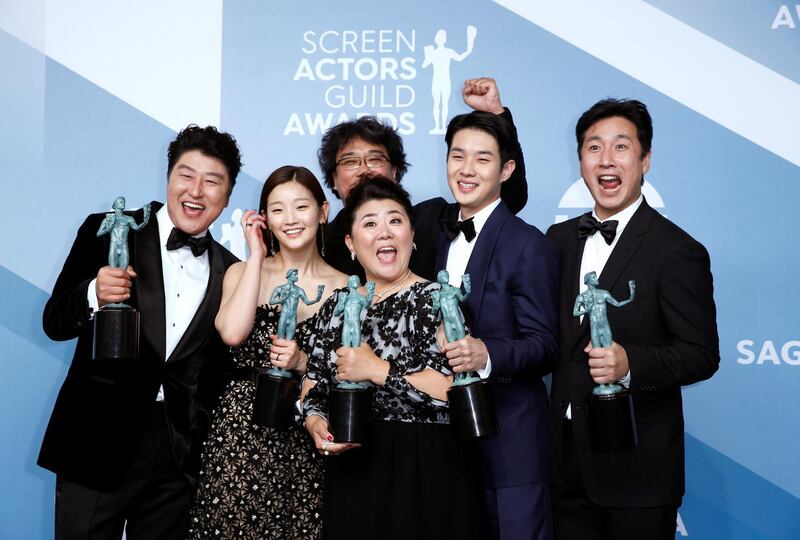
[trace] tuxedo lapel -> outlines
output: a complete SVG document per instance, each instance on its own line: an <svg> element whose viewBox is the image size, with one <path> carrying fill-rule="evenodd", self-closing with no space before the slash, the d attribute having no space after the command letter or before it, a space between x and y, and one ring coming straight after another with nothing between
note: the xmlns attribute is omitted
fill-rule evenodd
<svg viewBox="0 0 800 540"><path fill-rule="evenodd" d="M153 201L151 217L148 225L138 232L132 232L135 239L135 249L133 259L133 266L138 276L134 279L138 308L141 313L141 324L144 337L148 340L162 361L164 360L166 345L166 334L164 285L158 222L155 214L162 205Z"/></svg>
<svg viewBox="0 0 800 540"><path fill-rule="evenodd" d="M478 236L475 240L476 244L470 256L465 272L471 276L472 290L466 300L472 315L472 325L476 324L482 301L492 255L499 235L505 223L512 215L502 201L490 215Z"/></svg>
<svg viewBox="0 0 800 540"><path fill-rule="evenodd" d="M644 199L640 206L633 215L624 230L599 277L600 288L610 291L615 286L621 275L642 243L641 235L647 230L652 216L652 210Z"/></svg>
<svg viewBox="0 0 800 540"><path fill-rule="evenodd" d="M222 248L216 241L212 241L211 247L208 251L209 263L209 276L206 293L189 325L167 361L183 357L191 354L206 341L209 331L213 326L213 321L216 316L221 299L222 285L225 270L223 256L221 252Z"/></svg>
<svg viewBox="0 0 800 540"><path fill-rule="evenodd" d="M570 262L570 267L566 268L563 274L568 280L568 285L563 289L567 291L565 298L561 298L565 306L574 306L575 301L579 292L579 284L582 283L583 277L579 275L580 271L582 258L585 245L585 238L579 238L577 230L577 220L574 232L574 240L569 243L569 251L566 255L565 259ZM579 317L572 316L572 310L565 310L568 321L561 321L569 331L573 342L578 340L585 332L588 328L588 318L584 317L582 322Z"/></svg>

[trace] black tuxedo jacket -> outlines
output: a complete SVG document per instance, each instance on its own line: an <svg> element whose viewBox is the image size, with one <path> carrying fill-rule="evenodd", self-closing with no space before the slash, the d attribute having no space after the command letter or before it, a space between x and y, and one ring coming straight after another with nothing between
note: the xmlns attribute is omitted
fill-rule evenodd
<svg viewBox="0 0 800 540"><path fill-rule="evenodd" d="M140 359L132 362L92 361L93 322L86 297L88 287L100 267L108 264L109 235L98 238L96 233L105 214L90 214L81 227L43 313L44 332L52 339L61 341L78 338L73 360L57 398L43 441L38 462L40 466L90 486L101 488L112 486L130 459L145 427L161 384L163 388L174 454L179 464L191 478L199 463L199 446L208 424L208 416L202 401L201 368L206 360L220 361L226 351L214 327L214 320L220 304L223 273L237 259L214 240L209 251L210 272L206 295L182 338L169 358L165 358L165 301L158 226L155 214L162 204L153 202L149 224L139 231L131 231L128 237L131 265L137 273L128 303L141 313ZM140 210L132 214L138 223L143 218Z"/></svg>
<svg viewBox="0 0 800 540"><path fill-rule="evenodd" d="M415 243L417 247L410 260L409 267L414 273L428 280L435 280L436 275L437 240L443 229L442 221L447 220L458 220L459 207L438 196L414 205L412 219L415 232ZM353 261L350 253L344 242L346 227L341 211L325 228L325 253L324 258L328 264L348 275L358 275L364 282L364 272L357 260ZM515 214L525 207L528 197L524 157L518 141L516 128L510 111L507 108L501 116L509 122L512 128L514 149L511 154L516 164L515 170L506 182L501 185L501 197L508 208Z"/></svg>
<svg viewBox="0 0 800 540"><path fill-rule="evenodd" d="M551 226L547 234L559 247L562 272L560 307L560 357L553 374L551 395L552 449L552 481L556 495L564 481L563 430L569 425L565 419L566 408L571 402L573 435L580 471L588 496L598 505L628 508L679 505L684 491L684 430L681 387L709 378L719 367L719 348L709 255L703 246L643 201L624 230L600 276L600 288L607 290L619 301L629 297L628 280L636 280L636 296L633 302L619 309L609 306L608 317L614 341L624 347L629 360L631 378L630 385L639 439L638 446L630 450L604 453L593 451L590 445L586 405L594 384L589 374L587 356L583 350L590 341L588 317L584 317L582 324L572 314L577 294L581 260L585 241L578 238L578 218Z"/></svg>

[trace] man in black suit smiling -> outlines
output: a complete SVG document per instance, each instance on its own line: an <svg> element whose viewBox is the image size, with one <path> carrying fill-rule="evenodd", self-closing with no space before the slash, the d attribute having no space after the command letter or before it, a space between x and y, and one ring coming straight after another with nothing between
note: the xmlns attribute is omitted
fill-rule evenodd
<svg viewBox="0 0 800 540"><path fill-rule="evenodd" d="M709 255L702 245L650 207L640 191L650 165L652 121L645 105L635 100L610 100L599 101L581 116L576 127L581 174L595 202L594 211L550 228L548 234L560 250L561 283L560 308L560 357L553 374L551 397L552 447L552 476L555 534L558 539L674 539L677 513L684 491L684 432L681 387L709 378L719 367L719 349ZM636 448L600 453L591 447L586 404L595 384L620 382L631 390L639 440ZM588 317L573 317L575 299L584 286L584 275L592 270L599 275L599 286L616 298L628 298L628 280L636 281L636 300L624 308L608 312L614 342L610 347L591 348Z"/></svg>
<svg viewBox="0 0 800 540"><path fill-rule="evenodd" d="M128 540L184 538L188 522L188 510L192 494L192 477L199 461L199 449L208 419L199 397L201 368L206 361L220 361L224 350L214 327L225 269L237 259L213 239L207 230L227 205L241 165L239 149L231 135L192 125L180 132L168 149L167 204L150 203L156 217L140 230L127 236L131 265L124 269L107 266L109 238L96 236L105 214L91 214L83 223L43 312L44 331L52 340L78 339L71 366L59 393L40 451L38 464L56 473L56 538L120 539L125 523ZM134 361L92 361L92 313L105 304L124 302L141 311L140 357ZM137 224L142 221L141 209L133 214Z"/></svg>

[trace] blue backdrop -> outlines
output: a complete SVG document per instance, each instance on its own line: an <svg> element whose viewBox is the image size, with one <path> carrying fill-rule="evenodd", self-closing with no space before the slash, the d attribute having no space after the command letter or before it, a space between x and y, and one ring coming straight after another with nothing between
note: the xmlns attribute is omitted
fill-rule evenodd
<svg viewBox="0 0 800 540"><path fill-rule="evenodd" d="M41 312L79 224L87 213L107 210L116 194L125 194L131 207L164 196L167 144L186 123L215 124L238 137L246 163L228 207L213 228L215 237L243 256L236 210L255 207L263 178L278 165L303 164L318 172L315 155L322 131L344 118L375 113L400 129L412 167L403 182L416 200L449 195L444 174L444 141L434 129L433 92L442 93L450 80L449 117L466 110L458 92L463 79L488 75L498 80L503 102L513 110L526 158L530 199L520 216L540 228L586 211L592 203L579 178L573 131L579 113L606 96L638 98L648 104L655 124L652 165L644 192L652 204L707 246L712 258L722 359L720 370L710 381L685 388L687 490L675 535L701 539L800 538L800 423L790 420L800 392L800 329L796 208L800 195L800 5L769 1L621 0L611 3L464 0L458 4L420 0L390 3L360 1L285 4L263 0L151 0L104 2L97 0L0 0L0 169L2 193L0 268L0 420L0 538L49 538L52 534L54 476L34 465L39 445L58 388L68 368L74 343L52 343L41 333ZM441 52L426 63L425 47L437 47L434 37L442 29L447 35ZM459 62L456 57L467 50L467 26L477 27L473 50Z"/></svg>

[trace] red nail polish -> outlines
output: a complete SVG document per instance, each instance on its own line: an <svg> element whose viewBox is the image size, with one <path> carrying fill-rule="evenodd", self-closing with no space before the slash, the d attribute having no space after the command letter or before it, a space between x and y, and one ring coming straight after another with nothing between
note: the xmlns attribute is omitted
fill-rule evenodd
<svg viewBox="0 0 800 540"><path fill-rule="evenodd" d="M332 435L328 435L326 438L326 440L330 442L333 441L333 437Z"/></svg>

